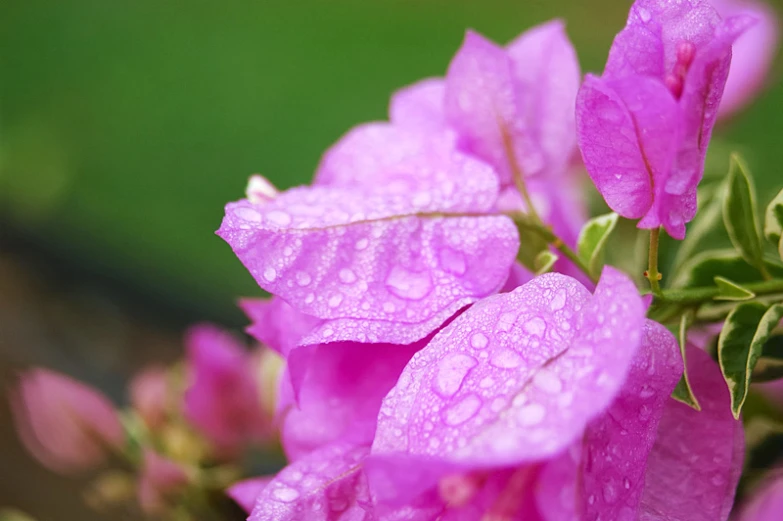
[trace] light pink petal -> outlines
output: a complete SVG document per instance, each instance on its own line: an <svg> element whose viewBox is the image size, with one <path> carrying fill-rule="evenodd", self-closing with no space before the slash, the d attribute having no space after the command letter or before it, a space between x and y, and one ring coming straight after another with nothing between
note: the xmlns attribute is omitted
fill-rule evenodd
<svg viewBox="0 0 783 521"><path fill-rule="evenodd" d="M512 60L505 50L474 32L468 31L462 46L450 64L446 79L445 111L448 122L458 132L461 147L491 164L498 172L502 185L512 184L512 169L519 169L527 175L537 174L544 166L544 158L534 144L533 137L525 126L516 88ZM509 152L514 156L514 168L510 161Z"/></svg>
<svg viewBox="0 0 783 521"><path fill-rule="evenodd" d="M583 433L586 423L607 407L622 384L641 337L644 309L634 285L623 275L608 267L593 297L575 280L559 274L542 275L511 293L495 296L477 303L437 335L426 348L415 355L383 403L371 459L379 462L373 476L388 473L387 481L401 479L423 485L433 477L415 478L420 465L430 474L455 468L475 468L522 464L551 456L562 450Z"/></svg>
<svg viewBox="0 0 783 521"><path fill-rule="evenodd" d="M587 171L608 204L618 214L631 219L638 219L646 215L647 227L656 227L662 224L659 213L660 209L653 204L654 190L659 193L670 174L678 141L680 112L674 99L662 82L646 77L631 77L620 80L604 80L589 75L580 91L577 115L578 139Z"/></svg>
<svg viewBox="0 0 783 521"><path fill-rule="evenodd" d="M417 350L421 347L421 343L406 346L388 345L383 344L370 346L356 343L336 343L316 347L309 363L309 368L300 386L299 405L291 407L284 415L281 436L286 453L291 460L297 460L309 452L336 441L347 441L359 445L370 445L375 432L378 413L382 399L395 384L403 368Z"/></svg>
<svg viewBox="0 0 783 521"><path fill-rule="evenodd" d="M444 110L445 82L442 78L428 78L401 89L394 93L391 99L389 111L389 117L392 125L428 132L441 132L446 126Z"/></svg>
<svg viewBox="0 0 783 521"><path fill-rule="evenodd" d="M735 41L732 48L733 55L729 74L719 109L718 118L725 118L737 112L746 106L759 92L763 88L778 49L779 39L779 25L776 14L772 8L764 3L751 0L711 0L712 4L724 18L740 14L748 15L756 19L757 23Z"/></svg>
<svg viewBox="0 0 783 521"><path fill-rule="evenodd" d="M783 473L777 470L772 472L772 476L764 482L758 490L754 491L753 495L748 502L742 509L737 521L779 521L783 512Z"/></svg>
<svg viewBox="0 0 783 521"><path fill-rule="evenodd" d="M732 417L729 393L718 366L707 353L691 345L687 353L688 368L691 385L702 408L700 412L672 399L668 401L661 420L656 441L648 460L639 521L725 521L729 516L742 467L744 444L742 424Z"/></svg>
<svg viewBox="0 0 783 521"><path fill-rule="evenodd" d="M226 494L240 506L248 514L252 512L256 504L256 500L268 484L272 481L273 477L265 476L264 477L252 478L241 481L234 484L226 490Z"/></svg>
<svg viewBox="0 0 783 521"><path fill-rule="evenodd" d="M290 351L300 345L300 340L323 322L321 319L299 312L292 307L279 297L273 297L269 299L242 299L238 305L252 321L251 325L246 328L246 332L285 358L289 355Z"/></svg>
<svg viewBox="0 0 783 521"><path fill-rule="evenodd" d="M159 514L163 512L169 502L186 488L189 478L185 468L180 464L149 449L145 449L138 479L137 492L139 504L144 512L150 514Z"/></svg>
<svg viewBox="0 0 783 521"><path fill-rule="evenodd" d="M576 146L575 125L575 102L581 79L580 68L575 51L565 32L565 24L560 19L539 25L525 32L505 48L512 61L513 77L521 111L520 117L524 120L546 159L548 175L558 176L563 174Z"/></svg>
<svg viewBox="0 0 783 521"><path fill-rule="evenodd" d="M164 366L149 366L134 376L129 385L131 403L135 411L144 421L150 429L158 428L164 423L170 411L171 401L173 392L168 371Z"/></svg>
<svg viewBox="0 0 783 521"><path fill-rule="evenodd" d="M566 450L543 463L535 487L536 502L543 521L573 521L583 519L579 515L581 504L577 504L582 498L583 491L580 483L581 461L583 448L581 440L577 440ZM594 519L586 516L585 519Z"/></svg>
<svg viewBox="0 0 783 521"><path fill-rule="evenodd" d="M585 434L579 483L581 487L579 511L584 512L586 519L606 518L616 521L635 521L644 486L645 469L648 456L653 446L661 417L670 399L670 395L682 375L682 360L676 339L665 327L647 319L641 347L633 361L630 371L622 390L606 413L591 422Z"/></svg>
<svg viewBox="0 0 783 521"><path fill-rule="evenodd" d="M185 393L184 412L187 419L214 444L218 451L229 453L239 450L245 444L264 439L268 433L268 426L262 410L260 394L249 355L229 334L211 325L202 325L189 329L186 340L187 359L191 382Z"/></svg>
<svg viewBox="0 0 783 521"><path fill-rule="evenodd" d="M414 341L429 333L465 305L495 292L504 284L518 248L517 229L508 217L474 215L492 208L497 191L496 182L489 170L467 157L458 155L458 172L438 168L428 179L405 178L408 189L387 191L388 185L367 190L318 187L292 189L266 205L255 205L245 201L229 204L219 234L228 242L262 288L284 299L298 311L324 319L394 323L402 325L423 324L419 336L407 340ZM377 342L400 343L392 327ZM453 212L471 215L450 217L442 214ZM343 339L362 341L359 327L354 338Z"/></svg>

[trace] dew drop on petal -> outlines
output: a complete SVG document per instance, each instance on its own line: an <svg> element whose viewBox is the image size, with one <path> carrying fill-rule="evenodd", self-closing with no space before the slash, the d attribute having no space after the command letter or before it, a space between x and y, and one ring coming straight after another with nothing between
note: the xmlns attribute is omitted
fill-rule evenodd
<svg viewBox="0 0 783 521"><path fill-rule="evenodd" d="M390 272L386 279L386 285L390 292L401 298L412 300L418 300L422 299L432 291L433 285L430 275L426 272L412 272L396 265Z"/></svg>
<svg viewBox="0 0 783 521"><path fill-rule="evenodd" d="M233 210L234 215L239 218L246 221L253 222L261 222L261 214L255 210L251 208L245 207L240 207Z"/></svg>
<svg viewBox="0 0 783 521"><path fill-rule="evenodd" d="M299 493L294 489L286 487L282 487L276 489L273 493L276 499L285 502L290 502L294 501L299 497Z"/></svg>
<svg viewBox="0 0 783 521"><path fill-rule="evenodd" d="M309 285L311 282L311 277L308 273L301 271L300 271L296 273L295 277L298 285L303 287Z"/></svg>
<svg viewBox="0 0 783 521"><path fill-rule="evenodd" d="M309 293L305 298L304 300L305 304L310 304L315 300L315 296L313 293Z"/></svg>
<svg viewBox="0 0 783 521"><path fill-rule="evenodd" d="M364 238L358 240L355 244L355 248L358 252L359 251L366 249L369 243L368 239Z"/></svg>
<svg viewBox="0 0 783 521"><path fill-rule="evenodd" d="M514 351L507 349L502 350L494 353L493 354L490 360L490 364L501 369L512 369L518 367L522 361L521 357Z"/></svg>
<svg viewBox="0 0 783 521"><path fill-rule="evenodd" d="M538 425L543 420L546 414L546 410L544 406L538 403L534 403L523 407L518 411L517 416L519 423L524 426Z"/></svg>
<svg viewBox="0 0 783 521"><path fill-rule="evenodd" d="M278 225L283 226L288 226L291 222L291 217L288 213L278 210L274 210L266 214L266 218L270 221Z"/></svg>
<svg viewBox="0 0 783 521"><path fill-rule="evenodd" d="M482 349L487 347L489 340L487 336L480 332L477 332L472 335L470 340L470 344L473 348L478 349Z"/></svg>
<svg viewBox="0 0 783 521"><path fill-rule="evenodd" d="M649 10L643 7L638 9L638 13L642 22L646 23L650 21L651 19L651 14Z"/></svg>
<svg viewBox="0 0 783 521"><path fill-rule="evenodd" d="M525 331L534 336L543 337L547 327L545 321L539 317L535 317L525 323L523 327L524 327Z"/></svg>
<svg viewBox="0 0 783 521"><path fill-rule="evenodd" d="M557 375L550 371L542 368L533 378L533 384L538 388L548 393L555 394L560 392L563 388L563 384L561 380Z"/></svg>
<svg viewBox="0 0 783 521"><path fill-rule="evenodd" d="M338 293L333 295L333 296L329 298L328 303L329 307L334 308L338 307L341 303L343 299L343 295Z"/></svg>
<svg viewBox="0 0 783 521"><path fill-rule="evenodd" d="M352 270L347 268L342 268L339 273L339 277L342 282L348 284L352 283L356 281L356 276Z"/></svg>
<svg viewBox="0 0 783 521"><path fill-rule="evenodd" d="M269 282L273 282L277 277L277 273L275 269L271 267L269 267L264 270L263 275L265 279Z"/></svg>
<svg viewBox="0 0 783 521"><path fill-rule="evenodd" d="M565 306L567 296L565 289L561 289L556 292L554 297L550 303L550 309L553 311L557 311L561 309Z"/></svg>
<svg viewBox="0 0 783 521"><path fill-rule="evenodd" d="M439 252L439 263L443 270L449 273L459 276L463 275L466 270L466 263L464 255L459 252L447 247L443 249Z"/></svg>
<svg viewBox="0 0 783 521"><path fill-rule="evenodd" d="M460 353L455 353L448 356L441 361L433 384L433 390L442 397L448 398L454 395L460 388L464 379L473 367L477 365L477 360L471 356Z"/></svg>
<svg viewBox="0 0 783 521"><path fill-rule="evenodd" d="M444 420L448 425L455 426L459 425L467 421L477 413L481 405L481 401L479 397L474 394L469 394L453 405L444 411Z"/></svg>

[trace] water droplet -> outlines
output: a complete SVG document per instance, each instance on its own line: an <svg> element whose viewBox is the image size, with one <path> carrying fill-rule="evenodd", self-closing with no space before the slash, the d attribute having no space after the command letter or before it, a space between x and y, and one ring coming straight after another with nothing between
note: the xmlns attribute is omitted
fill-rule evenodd
<svg viewBox="0 0 783 521"><path fill-rule="evenodd" d="M255 210L251 208L247 207L240 207L233 210L234 215L239 218L245 221L254 222L261 222L261 214Z"/></svg>
<svg viewBox="0 0 783 521"><path fill-rule="evenodd" d="M334 333L334 331L332 329L328 328L323 330L322 335L325 338L327 338L333 335Z"/></svg>
<svg viewBox="0 0 783 521"><path fill-rule="evenodd" d="M294 501L299 497L299 493L294 489L286 487L281 487L274 490L273 495L279 500L283 502L290 502Z"/></svg>
<svg viewBox="0 0 783 521"><path fill-rule="evenodd" d="M401 298L412 300L419 300L424 298L432 291L433 287L432 281L428 272L414 272L398 266L395 266L390 272L386 279L386 285L390 292Z"/></svg>
<svg viewBox="0 0 783 521"><path fill-rule="evenodd" d="M419 207L423 207L428 205L431 201L431 196L429 192L423 191L425 192L419 192L414 195L411 202L414 206Z"/></svg>
<svg viewBox="0 0 783 521"><path fill-rule="evenodd" d="M466 263L464 255L459 252L447 247L443 249L439 252L439 263L443 270L449 273L459 276L463 275L466 270Z"/></svg>
<svg viewBox="0 0 783 521"><path fill-rule="evenodd" d="M470 344L473 348L478 349L482 349L487 347L489 340L487 336L480 332L477 332L472 335L470 340Z"/></svg>
<svg viewBox="0 0 783 521"><path fill-rule="evenodd" d="M311 277L307 272L300 271L295 274L296 281L298 285L303 287L309 285L311 282Z"/></svg>
<svg viewBox="0 0 783 521"><path fill-rule="evenodd" d="M342 282L348 284L352 283L356 281L356 276L352 270L347 268L342 268L339 273L339 277Z"/></svg>
<svg viewBox="0 0 783 521"><path fill-rule="evenodd" d="M547 327L545 321L539 317L535 317L525 323L523 327L525 331L534 336L543 337Z"/></svg>
<svg viewBox="0 0 783 521"><path fill-rule="evenodd" d="M521 357L515 352L509 349L505 349L494 353L493 354L489 362L494 366L503 369L512 369L518 367L522 361Z"/></svg>
<svg viewBox="0 0 783 521"><path fill-rule="evenodd" d="M510 312L502 313L499 318L496 326L497 330L502 332L506 332L510 331L514 324L516 320L516 315Z"/></svg>
<svg viewBox="0 0 783 521"><path fill-rule="evenodd" d="M639 16L642 21L642 22L646 23L650 21L651 19L651 15L650 11L645 8L639 8L638 11Z"/></svg>
<svg viewBox="0 0 783 521"><path fill-rule="evenodd" d="M554 297L550 303L550 310L555 311L562 309L565 305L566 300L567 296L564 289L559 289L561 290L557 291Z"/></svg>
<svg viewBox="0 0 783 521"><path fill-rule="evenodd" d="M343 295L338 293L339 294L335 294L329 298L328 303L329 307L334 308L338 307L341 303L343 299Z"/></svg>
<svg viewBox="0 0 783 521"><path fill-rule="evenodd" d="M269 267L264 270L263 275L265 279L269 282L273 282L277 277L277 273L275 269L271 267Z"/></svg>
<svg viewBox="0 0 783 521"><path fill-rule="evenodd" d="M384 312L389 313L394 313L396 309L394 303L388 301L383 303L382 307Z"/></svg>
<svg viewBox="0 0 783 521"><path fill-rule="evenodd" d="M288 226L291 222L291 217L288 213L278 210L273 210L266 214L266 219L278 225L283 226Z"/></svg>
<svg viewBox="0 0 783 521"><path fill-rule="evenodd" d="M479 397L474 394L469 394L453 405L446 410L444 416L444 420L448 425L455 426L459 425L467 421L477 413L481 405L481 401Z"/></svg>
<svg viewBox="0 0 783 521"><path fill-rule="evenodd" d="M563 384L561 380L557 375L550 371L542 368L533 378L533 382L536 387L548 393L553 394L558 393L563 389Z"/></svg>
<svg viewBox="0 0 783 521"><path fill-rule="evenodd" d="M364 238L358 240L355 244L355 248L358 252L359 251L366 249L369 243L368 239Z"/></svg>
<svg viewBox="0 0 783 521"><path fill-rule="evenodd" d="M592 505L595 503L595 496L591 494L588 498L588 502L591 506Z"/></svg>
<svg viewBox="0 0 783 521"><path fill-rule="evenodd" d="M614 177L618 180L620 180L622 178L622 174L621 173L618 173L614 174Z"/></svg>
<svg viewBox="0 0 783 521"><path fill-rule="evenodd" d="M484 389L489 388L495 385L495 380L491 377L487 377L483 378L479 383L479 387Z"/></svg>
<svg viewBox="0 0 783 521"><path fill-rule="evenodd" d="M311 304L315 299L315 295L313 293L309 293L305 298L304 302L307 304Z"/></svg>
<svg viewBox="0 0 783 521"><path fill-rule="evenodd" d="M603 497L607 504L613 504L618 498L618 494L616 488L612 482L605 482L603 489Z"/></svg>
<svg viewBox="0 0 783 521"><path fill-rule="evenodd" d="M301 472L297 470L293 470L285 476L289 479L288 480L296 482L302 479L303 475L302 472Z"/></svg>
<svg viewBox="0 0 783 521"><path fill-rule="evenodd" d="M517 416L519 423L524 426L530 426L539 424L544 418L546 414L546 410L544 406L537 403L533 403L519 409Z"/></svg>
<svg viewBox="0 0 783 521"><path fill-rule="evenodd" d="M472 368L478 364L477 360L471 356L459 353L455 353L448 356L440 363L434 383L433 389L436 393L445 398L453 396L460 388L464 379Z"/></svg>
<svg viewBox="0 0 783 521"><path fill-rule="evenodd" d="M630 489L631 485L631 484L628 478L625 478L624 481L624 487L626 490Z"/></svg>

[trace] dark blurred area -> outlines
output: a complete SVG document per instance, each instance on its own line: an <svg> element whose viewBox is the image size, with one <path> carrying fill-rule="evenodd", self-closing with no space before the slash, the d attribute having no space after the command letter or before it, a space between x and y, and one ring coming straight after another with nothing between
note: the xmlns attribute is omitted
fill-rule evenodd
<svg viewBox="0 0 783 521"><path fill-rule="evenodd" d="M585 71L601 71L613 34L622 27L630 1L620 0L471 0L316 0L239 2L137 0L133 2L5 0L0 11L0 455L0 505L20 508L43 520L95 519L81 504L79 481L54 476L23 453L11 427L4 390L20 367L46 365L98 386L122 404L124 384L131 373L151 361L169 361L181 354L180 331L192 322L207 320L238 329L247 322L235 306L237 297L262 294L226 244L215 236L226 202L242 197L247 176L259 171L281 188L308 182L323 151L356 123L384 118L389 95L399 87L428 76L442 75L468 27L504 43L526 28L554 17L564 18ZM770 86L750 109L716 131L721 147L742 150L753 169L763 204L783 182L780 172L783 93L780 62L771 73ZM781 13L783 1L772 2Z"/></svg>

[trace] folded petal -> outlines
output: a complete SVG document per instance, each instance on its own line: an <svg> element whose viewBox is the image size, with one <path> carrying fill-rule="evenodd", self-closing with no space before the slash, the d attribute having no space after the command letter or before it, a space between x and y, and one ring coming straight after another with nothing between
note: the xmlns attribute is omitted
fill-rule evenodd
<svg viewBox="0 0 783 521"><path fill-rule="evenodd" d="M593 298L576 280L557 274L542 275L511 293L491 297L476 304L436 335L427 347L415 355L382 405L372 458L383 462L377 474L391 473L387 480L415 480L416 459L431 475L442 461L441 468L487 468L539 460L561 451L583 433L586 424L609 405L622 384L641 337L644 309L633 284L617 271L607 268ZM432 480L432 476L418 481L420 486Z"/></svg>
<svg viewBox="0 0 783 521"><path fill-rule="evenodd" d="M241 481L234 484L226 490L226 494L238 504L248 514L252 512L256 504L256 500L267 485L271 482L273 478L268 476L262 476L264 477L252 478Z"/></svg>
<svg viewBox="0 0 783 521"><path fill-rule="evenodd" d="M512 61L506 50L476 33L468 31L462 46L449 65L446 80L445 109L447 121L457 131L461 147L489 163L497 170L502 185L511 184L513 171L520 170L527 175L537 174L544 166L544 157L534 144L533 137L525 126L518 98L518 90L515 85Z"/></svg>
<svg viewBox="0 0 783 521"><path fill-rule="evenodd" d="M285 358L289 356L290 351L299 346L301 340L323 322L321 319L299 312L279 297L273 297L269 299L254 299L248 298L240 300L239 306L252 321L251 325L246 328L246 332Z"/></svg>
<svg viewBox="0 0 783 521"><path fill-rule="evenodd" d="M324 319L344 319L405 324L426 324L420 336L407 339L410 343L425 336L462 307L501 288L519 248L516 227L508 217L475 215L492 207L498 187L491 172L479 163L457 153L459 176L442 169L428 171L431 175L422 179L405 177L408 187L418 186L420 190L386 192L384 186L361 189L318 187L292 189L268 204L253 204L245 200L229 204L219 233L231 246L262 288L284 299L298 311ZM398 342L390 332L388 337L378 338L377 342Z"/></svg>
<svg viewBox="0 0 783 521"><path fill-rule="evenodd" d="M682 374L682 360L676 339L665 327L647 319L641 347L635 357L624 385L611 407L604 414L591 422L585 434L581 466L581 479L577 480L581 487L579 511L584 512L586 519L611 519L615 521L635 521L644 486L647 459L655 441L659 423L672 392Z"/></svg>
<svg viewBox="0 0 783 521"><path fill-rule="evenodd" d="M771 477L767 479L753 495L748 502L742 509L737 521L778 521L783 511L783 474L779 470L771 472Z"/></svg>
<svg viewBox="0 0 783 521"><path fill-rule="evenodd" d="M565 32L565 24L560 20L553 20L526 31L505 48L512 61L512 70L521 111L520 115L545 157L547 172L554 177L563 174L576 146L575 131L575 102L581 79L580 68L575 51Z"/></svg>
<svg viewBox="0 0 783 521"><path fill-rule="evenodd" d="M728 390L717 365L705 351L689 345L687 356L690 383L702 408L700 412L672 399L668 401L659 426L657 439L648 459L639 521L725 521L729 516L742 467L744 451L744 436L741 422L733 418Z"/></svg>
<svg viewBox="0 0 783 521"><path fill-rule="evenodd" d="M580 91L577 112L577 125L578 139L587 171L610 208L626 218L638 219L654 209L649 218L649 227L661 226L660 209L653 207L654 194L661 191L671 171L680 133L680 112L675 100L663 83L652 78L637 76L616 80L607 80L588 75Z"/></svg>

